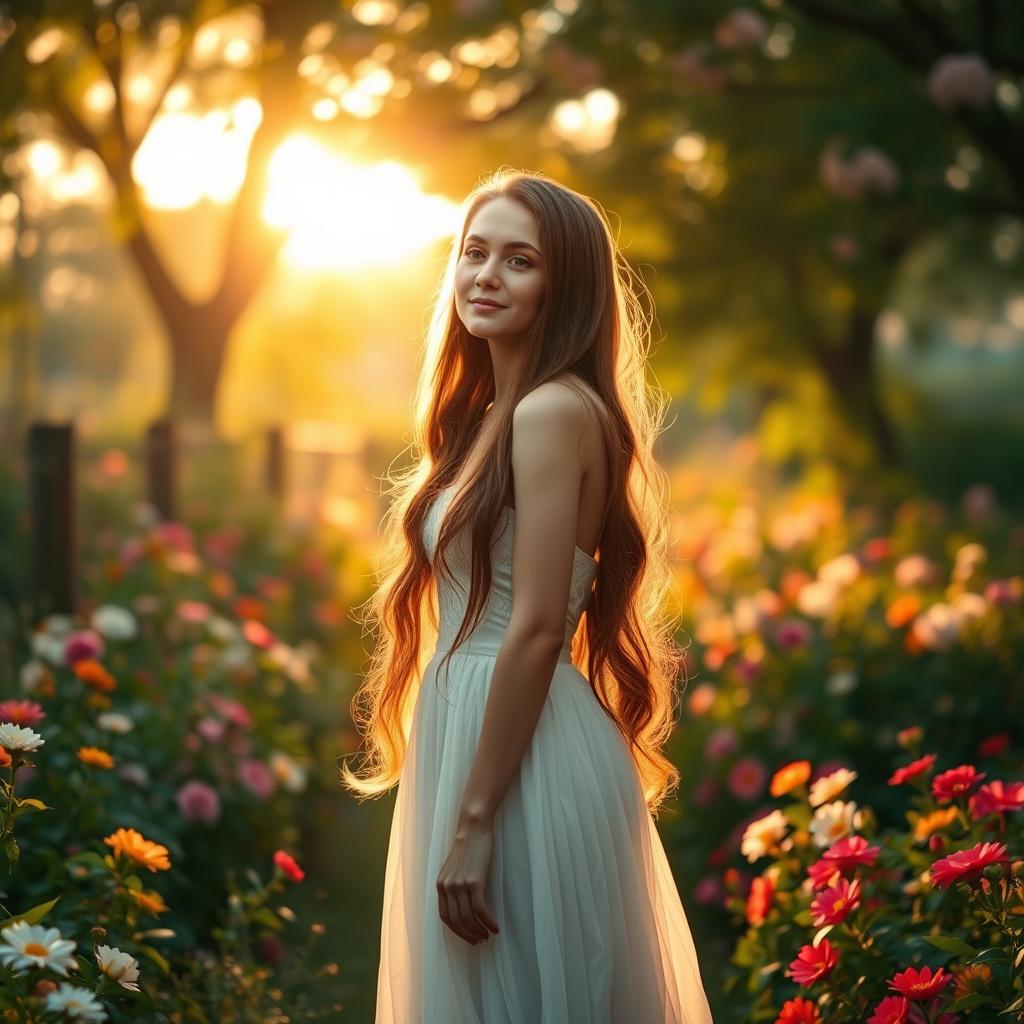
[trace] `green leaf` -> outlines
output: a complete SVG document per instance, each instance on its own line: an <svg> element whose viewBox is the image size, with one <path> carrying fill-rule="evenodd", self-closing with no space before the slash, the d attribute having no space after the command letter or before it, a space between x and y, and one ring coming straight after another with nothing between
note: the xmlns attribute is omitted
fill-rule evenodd
<svg viewBox="0 0 1024 1024"><path fill-rule="evenodd" d="M29 924L36 924L51 910L56 903L60 900L61 895L52 900L36 906L18 915L16 915L0 923L1 928L18 921L23 921Z"/></svg>
<svg viewBox="0 0 1024 1024"><path fill-rule="evenodd" d="M956 1000L944 1008L944 1011L955 1011L985 1005L997 1005L997 1000L990 996L983 993L971 993Z"/></svg>
<svg viewBox="0 0 1024 1024"><path fill-rule="evenodd" d="M1014 1012L1024 1007L1024 997L1021 997L998 1013L1001 1015Z"/></svg>
<svg viewBox="0 0 1024 1024"><path fill-rule="evenodd" d="M262 907L252 915L254 921L259 923L275 931L283 929L283 922L270 908Z"/></svg>
<svg viewBox="0 0 1024 1024"><path fill-rule="evenodd" d="M14 835L8 835L5 839L3 845L4 853L8 860L12 868L19 860L20 850Z"/></svg>
<svg viewBox="0 0 1024 1024"><path fill-rule="evenodd" d="M923 939L939 949L957 956L975 957L978 951L958 938L952 936L936 935L925 935Z"/></svg>

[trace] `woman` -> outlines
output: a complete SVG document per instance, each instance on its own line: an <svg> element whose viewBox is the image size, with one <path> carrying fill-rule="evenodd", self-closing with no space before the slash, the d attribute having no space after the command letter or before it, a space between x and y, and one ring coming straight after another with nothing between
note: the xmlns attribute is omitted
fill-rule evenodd
<svg viewBox="0 0 1024 1024"><path fill-rule="evenodd" d="M681 657L663 603L670 581L666 477L651 453L663 411L645 383L646 321L602 213L593 202L544 176L501 170L470 192L436 305L417 402L418 466L399 482L385 524L383 570L364 622L381 630L368 673L352 704L353 717L366 739L368 766L362 777L343 768L343 782L362 797L379 795L400 780L387 859L375 1024L705 1024L711 1019L690 931L652 816L679 778L660 749L671 729Z"/></svg>

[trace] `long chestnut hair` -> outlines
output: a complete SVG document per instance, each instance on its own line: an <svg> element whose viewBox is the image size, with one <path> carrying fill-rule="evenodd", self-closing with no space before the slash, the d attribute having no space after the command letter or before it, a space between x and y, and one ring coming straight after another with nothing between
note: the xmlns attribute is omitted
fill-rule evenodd
<svg viewBox="0 0 1024 1024"><path fill-rule="evenodd" d="M463 202L461 222L436 297L415 394L412 468L389 476L391 501L383 519L375 590L353 617L377 636L368 671L349 708L366 750L363 775L341 767L342 782L361 799L381 795L399 781L420 683L439 634L434 572L448 572L443 553L465 529L472 541L468 609L452 645L454 650L480 619L491 587L490 547L504 506L510 503L512 413L517 400L554 377L585 380L602 400L599 406L579 387L580 397L594 407L605 438L610 491L593 588L573 644L573 662L587 678L598 701L626 739L652 815L678 784L679 772L661 750L673 728L678 699L676 683L685 655L673 640L677 622L666 605L674 577L669 561L668 479L653 451L668 401L646 379L651 323L640 301L647 290L618 251L604 212L595 202L542 174L501 168L477 184ZM456 313L453 282L467 227L478 208L499 195L520 203L535 217L547 269L539 312L529 330L507 405L483 417L496 394L487 342L471 335ZM458 477L466 483L447 507L432 564L422 536L429 507ZM465 463L473 448L475 465Z"/></svg>

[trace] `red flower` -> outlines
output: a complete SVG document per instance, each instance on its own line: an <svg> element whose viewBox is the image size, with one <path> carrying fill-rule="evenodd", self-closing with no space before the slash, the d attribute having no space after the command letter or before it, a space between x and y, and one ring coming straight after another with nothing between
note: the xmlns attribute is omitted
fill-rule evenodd
<svg viewBox="0 0 1024 1024"><path fill-rule="evenodd" d="M982 779L986 777L986 773L978 773L972 764L959 766L942 773L932 780L932 794L939 802L947 802L970 791Z"/></svg>
<svg viewBox="0 0 1024 1024"><path fill-rule="evenodd" d="M930 967L926 966L919 971L911 967L897 973L889 982L889 986L908 999L915 1001L927 1000L935 996L953 981L953 976L946 973L943 967L938 968L934 973Z"/></svg>
<svg viewBox="0 0 1024 1024"><path fill-rule="evenodd" d="M875 1009L867 1024L906 1024L910 1010L911 1004L904 996L890 996L883 999Z"/></svg>
<svg viewBox="0 0 1024 1024"><path fill-rule="evenodd" d="M989 814L1007 811L1015 811L1024 809L1024 781L1015 781L1007 784L1000 780L995 780L980 787L978 791L969 798L968 807L972 819L979 819Z"/></svg>
<svg viewBox="0 0 1024 1024"><path fill-rule="evenodd" d="M273 856L273 862L283 873L296 882L302 881L305 876L304 872L297 863L286 851L278 849Z"/></svg>
<svg viewBox="0 0 1024 1024"><path fill-rule="evenodd" d="M979 744L977 752L979 757L996 757L1003 753L1010 745L1010 737L1009 733L1005 731L988 736Z"/></svg>
<svg viewBox="0 0 1024 1024"><path fill-rule="evenodd" d="M34 701L21 699L10 699L0 702L0 722L10 723L23 727L30 727L41 721L46 716L42 707Z"/></svg>
<svg viewBox="0 0 1024 1024"><path fill-rule="evenodd" d="M988 842L981 842L971 849L961 850L933 863L931 867L932 883L937 888L946 888L954 882L961 880L974 884L982 870L990 864L1009 862L1006 845Z"/></svg>
<svg viewBox="0 0 1024 1024"><path fill-rule="evenodd" d="M772 906L775 887L770 878L763 876L757 876L752 881L746 904L746 916L749 924L757 926L763 923Z"/></svg>
<svg viewBox="0 0 1024 1024"><path fill-rule="evenodd" d="M825 889L814 898L811 907L813 916L812 923L816 927L826 924L836 924L844 920L851 911L860 905L861 889L861 882L859 878L850 882L845 879L838 880L836 884Z"/></svg>
<svg viewBox="0 0 1024 1024"><path fill-rule="evenodd" d="M898 785L927 771L932 767L937 755L933 754L926 754L907 765L897 769L889 779L888 784L893 786Z"/></svg>
<svg viewBox="0 0 1024 1024"><path fill-rule="evenodd" d="M809 1000L798 997L785 1002L774 1024L821 1024L821 1017L814 1003Z"/></svg>
<svg viewBox="0 0 1024 1024"><path fill-rule="evenodd" d="M818 946L804 945L800 950L797 957L789 965L786 974L791 977L800 985L809 986L830 972L837 964L839 957L838 949L830 944L827 939L823 939Z"/></svg>

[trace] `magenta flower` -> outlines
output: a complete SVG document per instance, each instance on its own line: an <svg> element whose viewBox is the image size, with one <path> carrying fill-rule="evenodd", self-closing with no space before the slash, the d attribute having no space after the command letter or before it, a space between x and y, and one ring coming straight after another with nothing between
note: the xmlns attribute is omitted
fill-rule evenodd
<svg viewBox="0 0 1024 1024"><path fill-rule="evenodd" d="M787 650L806 647L812 634L809 625L802 620L793 618L788 618L779 622L775 628L774 639L777 646L781 649Z"/></svg>
<svg viewBox="0 0 1024 1024"><path fill-rule="evenodd" d="M264 762L257 759L245 759L238 766L238 780L256 796L261 799L268 799L276 789L276 782L270 769Z"/></svg>
<svg viewBox="0 0 1024 1024"><path fill-rule="evenodd" d="M78 661L86 659L95 660L101 660L105 651L105 645L101 635L91 630L75 631L68 635L64 642L63 651L63 660L66 665L72 665Z"/></svg>
<svg viewBox="0 0 1024 1024"><path fill-rule="evenodd" d="M219 795L213 787L197 778L185 783L176 793L176 801L180 812L186 820L212 824L219 820L221 809Z"/></svg>
<svg viewBox="0 0 1024 1024"><path fill-rule="evenodd" d="M750 800L762 793L767 781L767 769L761 760L751 757L746 757L737 761L728 774L727 783L730 792L739 799Z"/></svg>

